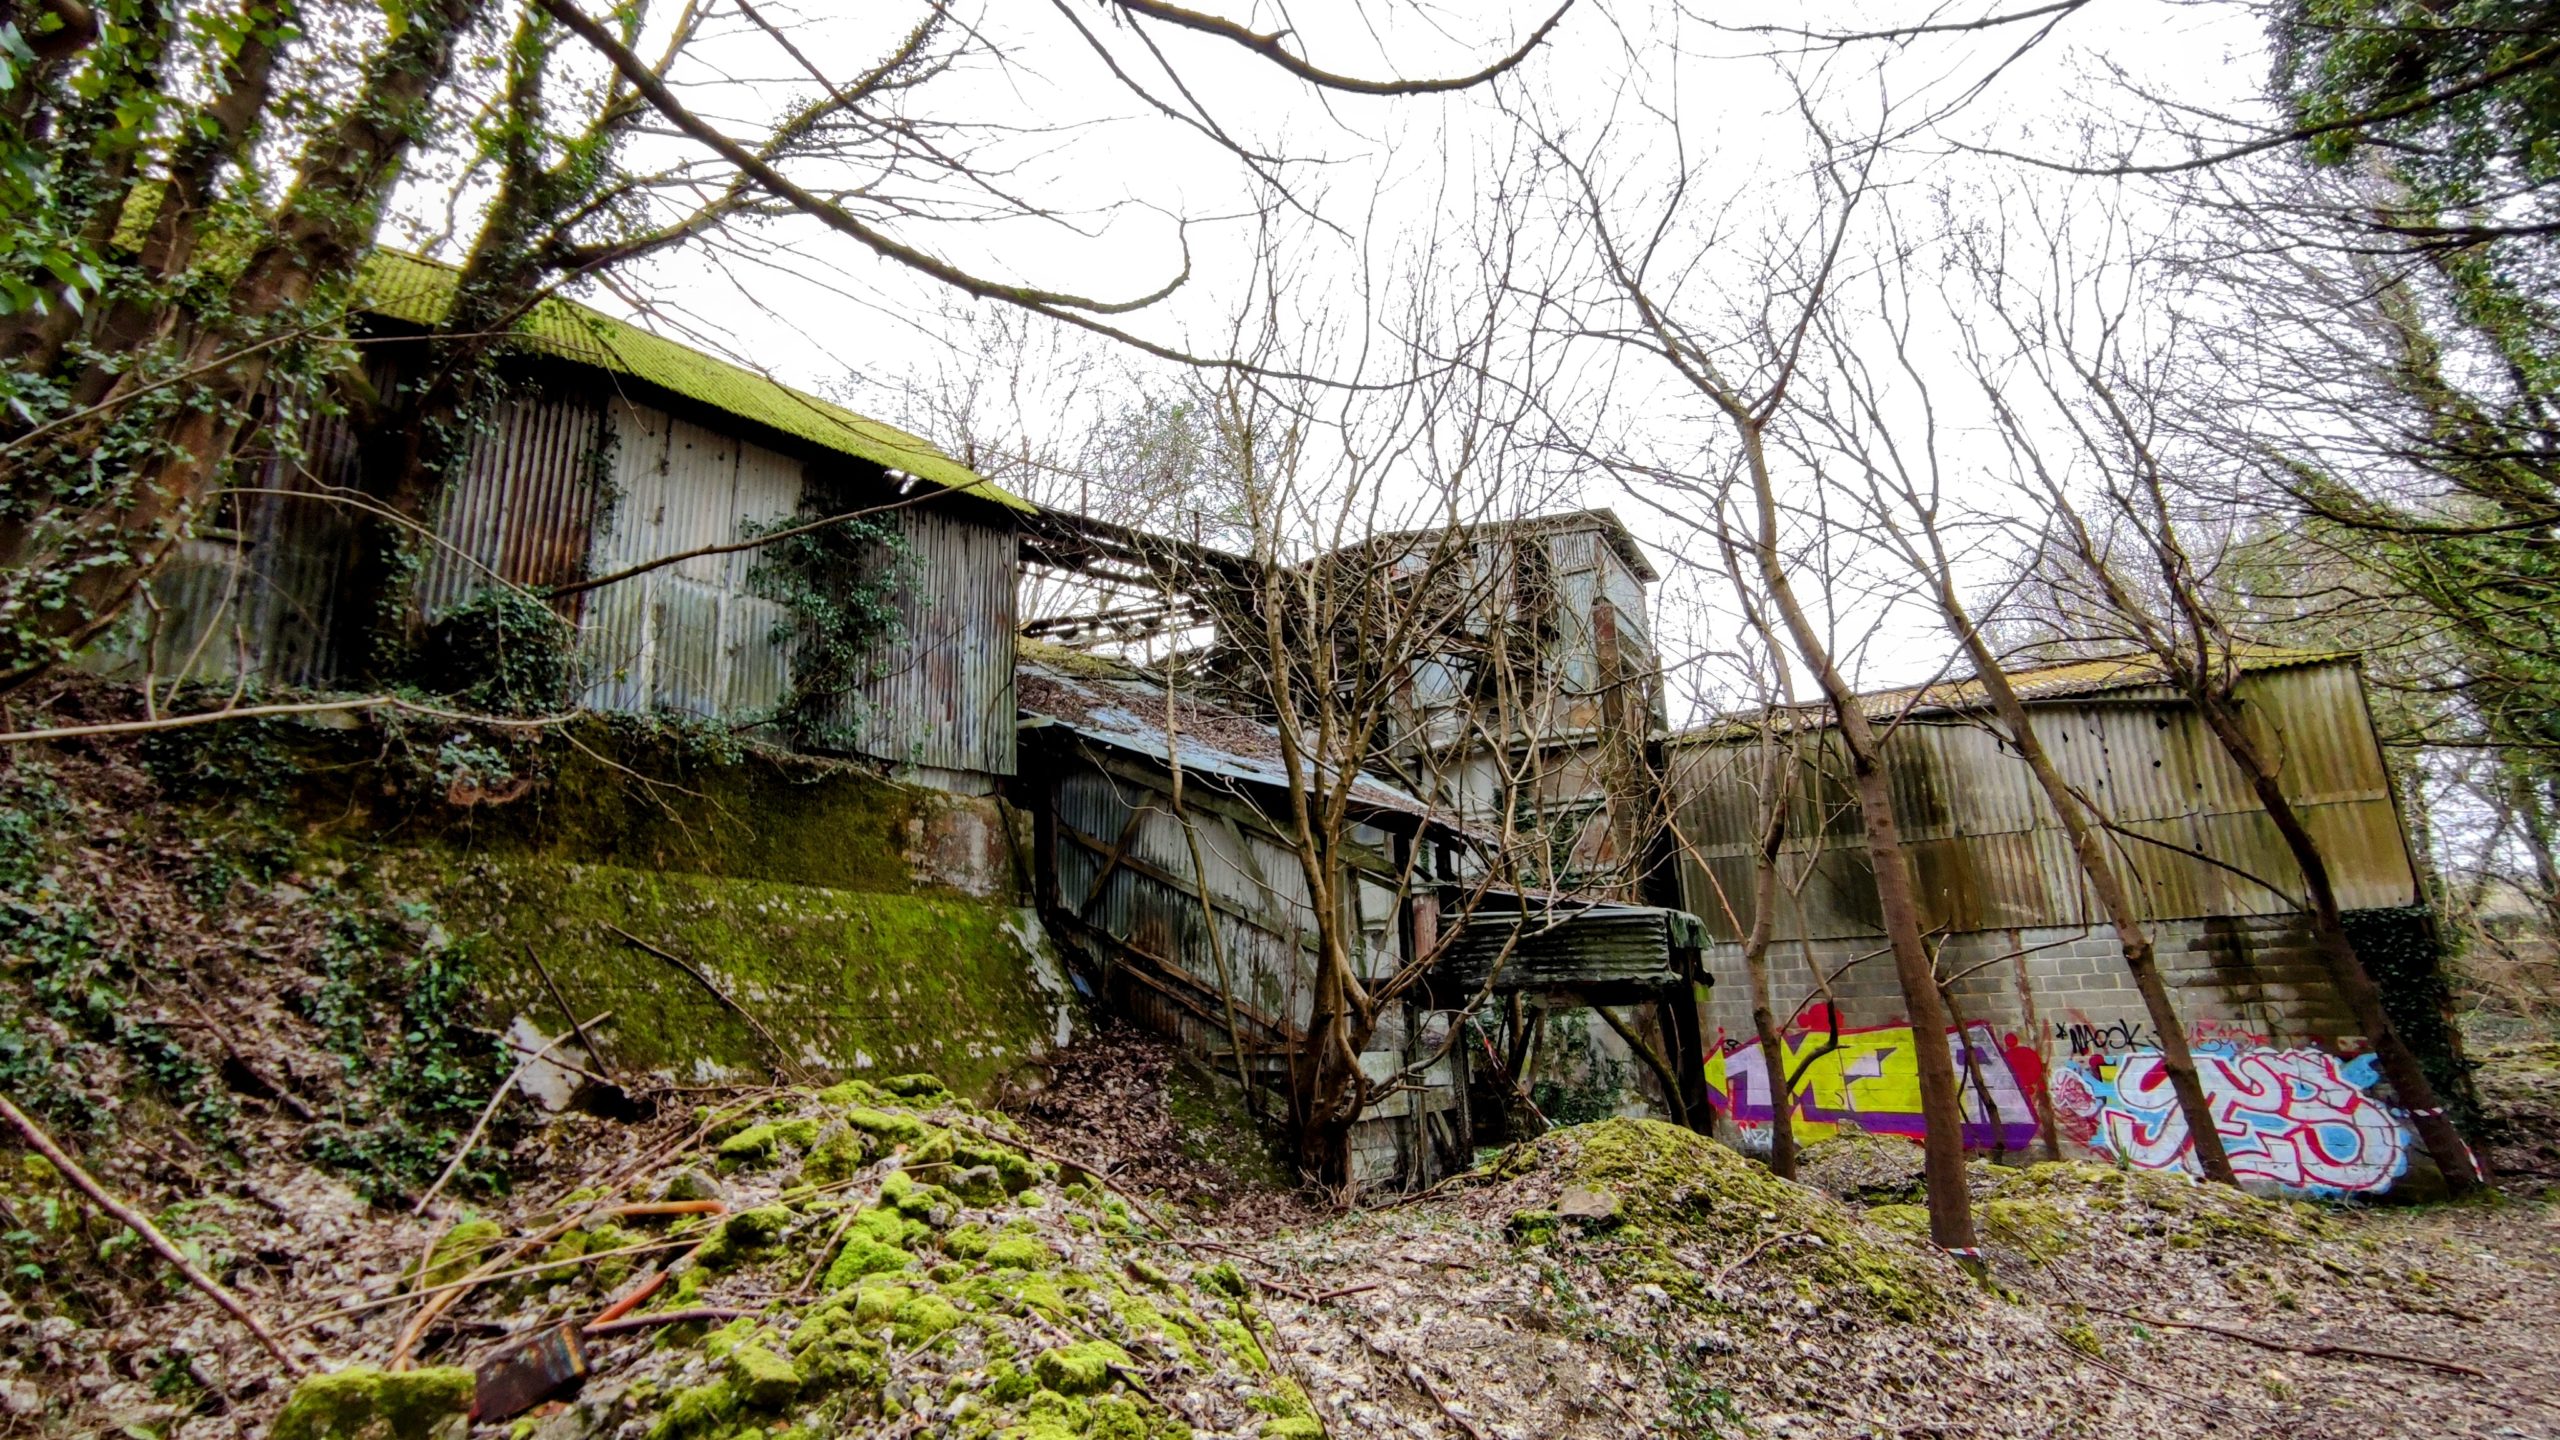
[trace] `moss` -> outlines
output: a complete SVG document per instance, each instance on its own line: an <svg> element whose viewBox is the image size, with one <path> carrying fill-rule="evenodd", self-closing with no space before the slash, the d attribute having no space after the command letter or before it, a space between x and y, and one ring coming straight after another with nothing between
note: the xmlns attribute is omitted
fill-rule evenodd
<svg viewBox="0 0 2560 1440"><path fill-rule="evenodd" d="M805 1152L815 1143L820 1125L814 1118L754 1124L720 1141L716 1152L722 1168L751 1168L773 1163L784 1146Z"/></svg>
<svg viewBox="0 0 2560 1440"><path fill-rule="evenodd" d="M1257 1431L1258 1440L1324 1440L1326 1433L1322 1423L1310 1417L1283 1417L1264 1421Z"/></svg>
<svg viewBox="0 0 2560 1440"><path fill-rule="evenodd" d="M907 1251L866 1236L850 1236L829 1266L823 1282L830 1291L841 1289L868 1275L899 1272L908 1268L914 1257Z"/></svg>
<svg viewBox="0 0 2560 1440"><path fill-rule="evenodd" d="M901 1249L910 1249L930 1238L932 1231L926 1224L908 1217L898 1209L875 1206L864 1210L857 1215L849 1231L852 1236L866 1238Z"/></svg>
<svg viewBox="0 0 2560 1440"><path fill-rule="evenodd" d="M1030 1397L1037 1387L1031 1377L1006 1360L998 1360L988 1367L984 1394L991 1402L1002 1405L1018 1404Z"/></svg>
<svg viewBox="0 0 2560 1440"><path fill-rule="evenodd" d="M389 1373L367 1366L358 1366L301 1381L268 1431L273 1440L426 1440L470 1408L474 1392L474 1375L467 1369L444 1367Z"/></svg>
<svg viewBox="0 0 2560 1440"><path fill-rule="evenodd" d="M840 1109L851 1106L872 1104L880 1099L882 1092L865 1080L851 1079L820 1090L817 1094L818 1101L829 1108Z"/></svg>
<svg viewBox="0 0 2560 1440"><path fill-rule="evenodd" d="M860 1170L877 1151L876 1143L864 1132L847 1125L837 1124L827 1128L807 1151L799 1176L803 1184L824 1185L847 1179Z"/></svg>
<svg viewBox="0 0 2560 1440"><path fill-rule="evenodd" d="M2057 1207L2049 1202L2022 1198L1995 1197L1982 1202L1975 1211L1983 1236L2040 1263L2058 1258L2077 1247L2074 1223Z"/></svg>
<svg viewBox="0 0 2560 1440"><path fill-rule="evenodd" d="M456 1282L488 1259L495 1247L506 1236L503 1228L491 1219L471 1219L454 1226L433 1244L422 1268L421 1279L429 1287Z"/></svg>
<svg viewBox="0 0 2560 1440"><path fill-rule="evenodd" d="M1689 1130L1656 1121L1618 1118L1552 1131L1527 1148L1530 1164L1586 1189L1607 1191L1618 1199L1620 1227L1608 1235L1602 1252L1604 1269L1622 1282L1658 1283L1676 1295L1699 1290L1695 1267L1679 1260L1679 1250L1693 1246L1736 1253L1777 1237L1803 1234L1821 1243L1791 1244L1764 1264L1787 1264L1806 1284L1861 1298L1894 1319L1921 1319L1943 1308L1947 1298L1928 1258L1877 1242L1858 1222L1858 1214L1827 1196L1776 1178L1761 1166Z"/></svg>
<svg viewBox="0 0 2560 1440"><path fill-rule="evenodd" d="M1215 1294L1238 1300L1247 1298L1250 1292L1247 1283L1239 1270L1232 1262L1223 1261L1197 1272L1194 1280L1203 1288Z"/></svg>
<svg viewBox="0 0 2560 1440"><path fill-rule="evenodd" d="M911 1144L923 1140L929 1128L912 1116L858 1105L846 1110L844 1118L848 1124L892 1144Z"/></svg>
<svg viewBox="0 0 2560 1440"><path fill-rule="evenodd" d="M703 1247L696 1263L705 1268L718 1269L739 1264L778 1239L795 1217L789 1209L780 1205L768 1205L736 1213L726 1219L719 1230Z"/></svg>
<svg viewBox="0 0 2560 1440"><path fill-rule="evenodd" d="M745 1404L759 1409L776 1410L789 1403L801 1390L802 1377L792 1363L759 1344L744 1344L733 1349L728 1356L728 1378Z"/></svg>
<svg viewBox="0 0 2560 1440"><path fill-rule="evenodd" d="M891 1095L908 1099L936 1098L948 1094L948 1088L938 1076L928 1073L914 1073L890 1077L878 1083L879 1088Z"/></svg>
<svg viewBox="0 0 2560 1440"><path fill-rule="evenodd" d="M2094 1328L2084 1321L2076 1321L2059 1329L2058 1334L2063 1341L2074 1349L2093 1358L2104 1358L2103 1341Z"/></svg>
<svg viewBox="0 0 2560 1440"><path fill-rule="evenodd" d="M1054 1278L1039 1272L999 1271L960 1280L952 1286L953 1292L981 1307L1003 1313L1017 1313L1024 1310L1036 1311L1054 1318L1063 1318L1071 1309L1064 1291Z"/></svg>
<svg viewBox="0 0 2560 1440"><path fill-rule="evenodd" d="M546 965L561 986L615 1012L617 1068L695 1074L707 1065L741 1076L765 1074L775 1057L766 1041L727 1006L663 962L642 955L603 927L618 925L702 969L732 998L763 1016L795 1057L814 1053L845 1072L883 1061L930 1061L944 1084L981 1095L1048 1045L1056 1001L1038 980L1020 939L1020 913L1009 905L953 896L908 893L901 844L886 849L900 870L896 886L848 889L638 865L598 864L540 854L418 852L402 862L420 870L408 882L442 895L450 924L490 937L490 1018L545 1002L540 977L512 964L520 941L539 940ZM867 1110L876 1095L854 1092L846 1097ZM843 1003L849 993L867 997L859 1009Z"/></svg>
<svg viewBox="0 0 2560 1440"><path fill-rule="evenodd" d="M1130 1357L1119 1346L1103 1341L1086 1341L1044 1351L1034 1359L1031 1372L1043 1387L1064 1395L1090 1395L1110 1385L1112 1367L1129 1365Z"/></svg>
<svg viewBox="0 0 2560 1440"><path fill-rule="evenodd" d="M688 1388L677 1393L664 1409L657 1423L649 1432L650 1440L685 1440L724 1432L737 1417L742 1406L742 1397L724 1380Z"/></svg>
<svg viewBox="0 0 2560 1440"><path fill-rule="evenodd" d="M948 1301L939 1296L927 1294L916 1296L898 1305L891 1314L893 1336L903 1345L916 1345L937 1337L960 1326L965 1321L962 1313Z"/></svg>
<svg viewBox="0 0 2560 1440"><path fill-rule="evenodd" d="M942 1237L941 1246L945 1253L963 1261L973 1261L983 1257L993 1242L992 1238L982 1226L971 1224L958 1227Z"/></svg>
<svg viewBox="0 0 2560 1440"><path fill-rule="evenodd" d="M1034 1237L1022 1235L1005 1235L989 1243L983 1255L984 1263L997 1268L1024 1270L1044 1270L1056 1265L1058 1257L1046 1244Z"/></svg>
<svg viewBox="0 0 2560 1440"><path fill-rule="evenodd" d="M1269 1377L1273 1372L1273 1368L1258 1339L1246 1325L1236 1320L1222 1319L1212 1322L1212 1331L1228 1355L1238 1366L1259 1377Z"/></svg>

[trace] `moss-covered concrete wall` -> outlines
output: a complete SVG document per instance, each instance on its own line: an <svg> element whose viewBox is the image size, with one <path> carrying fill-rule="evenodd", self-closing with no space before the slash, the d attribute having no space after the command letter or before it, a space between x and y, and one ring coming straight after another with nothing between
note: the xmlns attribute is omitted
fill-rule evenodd
<svg viewBox="0 0 2560 1440"><path fill-rule="evenodd" d="M727 747L652 727L599 719L511 748L403 739L398 762L387 764L367 731L304 747L298 812L313 846L374 869L392 893L418 898L473 955L487 1024L551 1037L567 1028L527 954L539 957L580 1019L611 1011L599 1045L614 1070L657 1072L686 1082L829 1076L931 1069L962 1093L978 1094L1067 1038L1073 999L1030 905L1026 818L999 801L901 785L859 766ZM624 939L617 928L685 962L682 966ZM755 1015L771 1042L711 989Z"/></svg>

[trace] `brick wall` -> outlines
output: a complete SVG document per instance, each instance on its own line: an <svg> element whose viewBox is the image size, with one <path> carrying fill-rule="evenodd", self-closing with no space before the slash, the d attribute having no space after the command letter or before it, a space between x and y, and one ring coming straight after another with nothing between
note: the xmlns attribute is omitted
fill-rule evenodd
<svg viewBox="0 0 2560 1440"><path fill-rule="evenodd" d="M1963 976L1951 992L1965 1022L2016 1033L2056 1060L2080 1051L2147 1048L2158 1042L2111 930L2053 927L1979 932L1945 937L1937 954L1942 972ZM2153 925L2154 944L2176 1008L2193 1033L2235 1032L2275 1047L2355 1048L2361 1035L2328 983L2299 916L2166 920ZM1828 976L1844 1028L1861 1029L1902 1023L1907 1017L1882 936L1779 942L1768 955L1773 999L1780 1014L1823 1002L1816 975ZM1721 944L1706 954L1715 981L1709 1026L1737 1043L1752 1036L1749 987L1738 945Z"/></svg>

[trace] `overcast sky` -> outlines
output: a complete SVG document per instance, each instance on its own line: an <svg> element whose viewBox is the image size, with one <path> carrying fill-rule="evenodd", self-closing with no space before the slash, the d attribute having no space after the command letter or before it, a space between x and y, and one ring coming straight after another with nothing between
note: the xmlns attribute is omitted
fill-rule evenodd
<svg viewBox="0 0 2560 1440"><path fill-rule="evenodd" d="M1568 273L1585 258L1509 189L1524 165L1523 113L1607 175L1630 216L1649 215L1673 175L1686 175L1680 299L1702 317L1749 291L1754 261L1817 229L1810 119L1838 137L1909 128L1884 165L1869 222L1919 230L1943 221L1940 197L1988 184L2041 182L2031 168L1965 153L1960 143L2066 157L2153 114L2143 95L2224 111L2248 106L2267 74L2261 21L2244 5L2094 0L2017 57L2037 25L1832 50L1748 26L1867 31L1891 22L1971 20L1991 4L1811 6L1576 4L1535 57L1492 89L1393 99L1321 94L1224 41L1159 29L1133 37L1084 0L994 0L966 16L1005 56L919 90L918 113L972 126L992 187L1049 213L981 222L948 185L913 196L942 216L891 222L898 235L987 277L1112 300L1153 292L1190 262L1191 280L1165 302L1114 322L1154 341L1199 354L1228 353L1233 319L1253 293L1257 249L1273 243L1286 270L1289 340L1345 378L1377 370L1353 342L1398 313L1393 298L1422 275L1453 296L1466 290L1482 237L1512 225L1521 273ZM810 389L896 419L910 381L979 364L966 303L812 222L786 218L657 260L581 297ZM1516 45L1554 5L1291 4L1213 7L1258 29L1292 26L1295 48L1335 72L1377 77L1465 74ZM1618 441L1690 454L1715 442L1712 416L1653 366L1633 365L1599 347L1544 373ZM1725 623L1686 598L1719 590L1695 535L1600 470L1565 476L1563 500L1614 507L1658 550L1672 607L1664 638L1675 653L1718 649ZM747 126L816 87L773 41L732 16L682 79L695 106ZM922 7L809 0L757 10L839 78L887 50ZM1843 602L1843 627L1865 636L1863 679L1888 684L1927 674L1948 646L1917 618ZM1256 220L1276 192L1227 149L1155 109L1112 74L1097 46L1156 96L1275 163L1288 198L1274 222ZM1051 374L1080 358L1141 388L1169 372L1104 340L1048 339ZM1022 423L1044 423L1036 390Z"/></svg>

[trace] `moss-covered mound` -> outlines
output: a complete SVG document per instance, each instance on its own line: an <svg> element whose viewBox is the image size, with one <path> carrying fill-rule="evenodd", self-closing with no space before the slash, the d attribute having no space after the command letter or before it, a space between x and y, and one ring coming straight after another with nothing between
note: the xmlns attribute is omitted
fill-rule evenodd
<svg viewBox="0 0 2560 1440"><path fill-rule="evenodd" d="M1560 1181L1551 1208L1516 1213L1512 1232L1523 1244L1580 1243L1603 1247L1603 1266L1629 1283L1657 1284L1673 1297L1709 1301L1716 1277L1725 1267L1754 1262L1790 1269L1824 1304L1872 1309L1898 1319L1918 1319L1942 1310L1948 1296L1936 1261L1875 1232L1857 1212L1816 1191L1777 1178L1756 1162L1691 1130L1651 1120L1615 1118L1553 1131L1511 1155L1502 1168L1511 1175L1545 1172Z"/></svg>
<svg viewBox="0 0 2560 1440"><path fill-rule="evenodd" d="M952 1095L936 1077L914 1075L779 1095L733 1114L707 1116L692 1145L616 1192L587 1195L578 1224L547 1245L545 1272L474 1289L456 1314L520 1333L594 1318L621 1290L647 1282L624 1268L610 1284L584 1260L651 1244L680 1257L641 1308L588 1342L595 1372L570 1409L541 1422L543 1440L626 1434L660 1440L761 1440L871 1433L929 1418L935 1434L990 1440L1186 1440L1198 1429L1250 1435L1271 1420L1304 1420L1305 1399L1275 1374L1262 1344L1268 1332L1231 1267L1194 1267L1122 1199L1024 1148L1010 1122ZM310 1381L286 1413L326 1418L307 1440L359 1434L338 1418L363 1378ZM473 1366L489 1356L472 1348L428 1358ZM476 1249L496 1250L499 1237L474 1233ZM703 1191L719 1191L721 1208L704 1213Z"/></svg>

